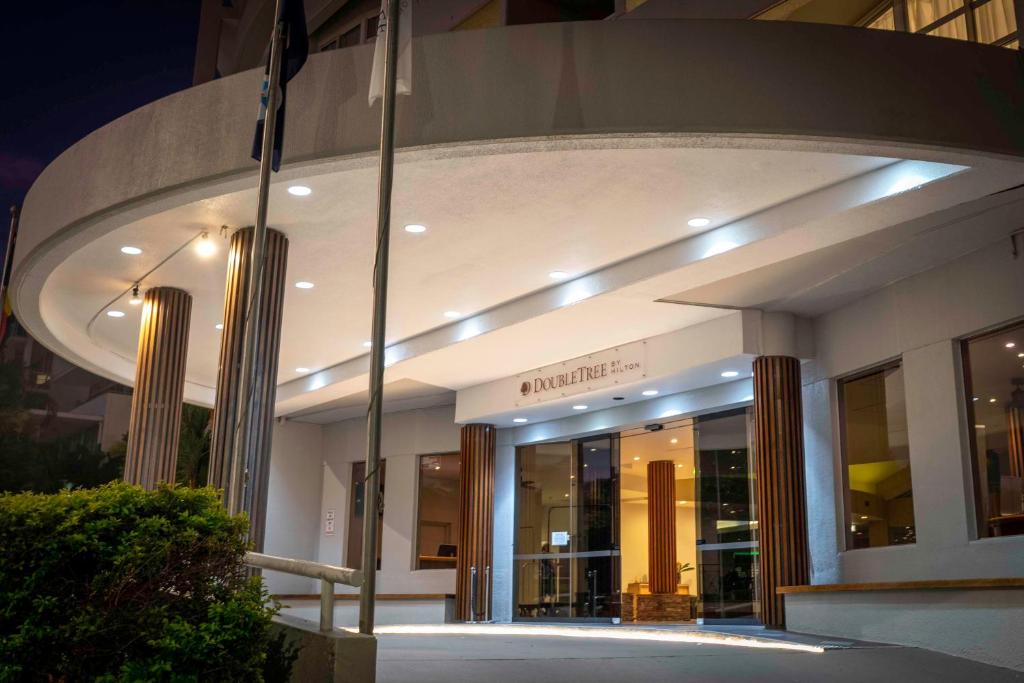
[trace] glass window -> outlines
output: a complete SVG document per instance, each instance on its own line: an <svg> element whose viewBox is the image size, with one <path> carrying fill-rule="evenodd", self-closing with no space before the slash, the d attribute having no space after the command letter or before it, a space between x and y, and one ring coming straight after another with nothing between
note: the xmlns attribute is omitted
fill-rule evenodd
<svg viewBox="0 0 1024 683"><path fill-rule="evenodd" d="M361 41L361 25L356 25L344 33L339 38L339 47L344 48L359 45Z"/></svg>
<svg viewBox="0 0 1024 683"><path fill-rule="evenodd" d="M839 381L842 450L846 473L846 509L848 513L848 549L915 543L915 526L902 367L898 363Z"/></svg>
<svg viewBox="0 0 1024 683"><path fill-rule="evenodd" d="M962 40L968 40L966 16L960 15L928 31L927 34L932 36Z"/></svg>
<svg viewBox="0 0 1024 683"><path fill-rule="evenodd" d="M974 6L974 16L978 41L985 43L994 43L1010 35L1017 29L1013 4L1013 0L990 0L983 4Z"/></svg>
<svg viewBox="0 0 1024 683"><path fill-rule="evenodd" d="M365 503L366 462L354 462L352 468L352 481L347 538L347 549L345 561L345 566L356 569L361 569L363 538L363 523ZM379 522L377 529L377 570L381 565L381 543L383 523L383 505L381 505ZM381 500L383 499L385 482L386 462L382 460L380 467L379 487Z"/></svg>
<svg viewBox="0 0 1024 683"><path fill-rule="evenodd" d="M459 523L461 453L420 456L417 526L417 550L415 569L454 569L456 564Z"/></svg>
<svg viewBox="0 0 1024 683"><path fill-rule="evenodd" d="M1021 487L1024 474L1024 360L1024 323L963 342L963 350L968 414L971 426L973 465L977 506L979 513L979 532L981 536L998 536L1024 533L1024 494Z"/></svg>
<svg viewBox="0 0 1024 683"><path fill-rule="evenodd" d="M878 30L889 30L891 31L895 29L894 10L890 7L865 25L866 27Z"/></svg>
<svg viewBox="0 0 1024 683"><path fill-rule="evenodd" d="M916 32L957 11L963 11L964 5L962 0L908 0L907 9L910 31Z"/></svg>

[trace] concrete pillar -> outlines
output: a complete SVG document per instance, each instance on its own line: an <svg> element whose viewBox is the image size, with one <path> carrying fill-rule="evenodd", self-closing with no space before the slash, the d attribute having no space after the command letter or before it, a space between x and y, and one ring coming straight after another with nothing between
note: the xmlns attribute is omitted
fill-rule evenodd
<svg viewBox="0 0 1024 683"><path fill-rule="evenodd" d="M652 594L675 594L677 589L676 556L675 467L673 462L668 460L650 461L647 466L648 486L648 539L649 589Z"/></svg>
<svg viewBox="0 0 1024 683"><path fill-rule="evenodd" d="M785 356L760 356L754 363L755 429L760 578L761 582L761 616L766 626L784 627L783 597L775 593L779 586L807 584L809 579L809 565L803 447L800 362L796 358Z"/></svg>
<svg viewBox="0 0 1024 683"><path fill-rule="evenodd" d="M461 466L460 489L460 523L457 553L456 602L456 620L467 621L484 619L490 595L489 570L492 564L493 541L496 427L486 424L470 424L462 427L460 438ZM476 571L476 586L475 603L472 599L473 567Z"/></svg>
<svg viewBox="0 0 1024 683"><path fill-rule="evenodd" d="M174 484L179 438L192 297L185 291L168 287L157 287L147 291L144 296L137 354L135 385L133 393L124 477L125 481L152 489L160 482Z"/></svg>
<svg viewBox="0 0 1024 683"><path fill-rule="evenodd" d="M275 402L279 351L288 248L288 240L281 232L268 229L261 299L256 304L260 311L261 332L257 340L254 360L255 380L253 384L248 418L250 461L255 463L254 471L249 472L250 485L253 489L253 503L250 524L250 537L257 551L263 550L274 406ZM253 233L252 227L235 231L230 241L219 367L214 411L208 483L220 489L228 488L230 481L238 413L238 393L244 335L243 323L250 284L250 263Z"/></svg>

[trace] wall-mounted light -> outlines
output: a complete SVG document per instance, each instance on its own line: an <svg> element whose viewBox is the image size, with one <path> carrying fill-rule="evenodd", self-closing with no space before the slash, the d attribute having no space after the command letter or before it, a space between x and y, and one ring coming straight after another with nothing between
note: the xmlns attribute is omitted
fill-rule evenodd
<svg viewBox="0 0 1024 683"><path fill-rule="evenodd" d="M196 244L196 253L203 258L209 257L215 254L217 250L216 244L210 238L208 232L203 232Z"/></svg>
<svg viewBox="0 0 1024 683"><path fill-rule="evenodd" d="M129 304L134 306L142 303L142 299L140 295L140 289L138 284L135 284L132 289L131 296L129 300Z"/></svg>

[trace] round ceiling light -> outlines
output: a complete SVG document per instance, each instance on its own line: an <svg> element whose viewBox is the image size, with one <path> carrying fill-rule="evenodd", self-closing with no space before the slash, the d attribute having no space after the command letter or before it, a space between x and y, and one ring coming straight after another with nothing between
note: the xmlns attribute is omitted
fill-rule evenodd
<svg viewBox="0 0 1024 683"><path fill-rule="evenodd" d="M125 313L119 310L110 310L106 312L108 317L115 318L121 318L125 316Z"/></svg>
<svg viewBox="0 0 1024 683"><path fill-rule="evenodd" d="M307 196L311 194L312 190L308 186L300 185L294 185L287 188L290 195L301 197Z"/></svg>
<svg viewBox="0 0 1024 683"><path fill-rule="evenodd" d="M216 245L210 237L208 233L203 233L197 242L196 247L196 251L198 255L205 258L211 256L217 252Z"/></svg>
<svg viewBox="0 0 1024 683"><path fill-rule="evenodd" d="M703 217L696 217L688 220L687 223L690 227L705 227L712 223L710 219Z"/></svg>
<svg viewBox="0 0 1024 683"><path fill-rule="evenodd" d="M528 418L523 418L519 417L521 418L514 418L513 421L515 423L524 423L528 422Z"/></svg>
<svg viewBox="0 0 1024 683"><path fill-rule="evenodd" d="M295 368L296 373L304 374L310 372L309 368L303 367L299 367Z"/></svg>
<svg viewBox="0 0 1024 683"><path fill-rule="evenodd" d="M587 410L589 406L582 404L578 404L580 405L576 405L572 406L573 410Z"/></svg>
<svg viewBox="0 0 1024 683"><path fill-rule="evenodd" d="M444 317L451 319L453 319L461 317L461 313L452 310L448 310L443 313Z"/></svg>
<svg viewBox="0 0 1024 683"><path fill-rule="evenodd" d="M307 281L299 281L295 283L295 287L301 289L311 289L315 286L314 283Z"/></svg>
<svg viewBox="0 0 1024 683"><path fill-rule="evenodd" d="M127 245L120 248L121 253L128 255L140 255L144 251L140 248L133 246L127 246Z"/></svg>
<svg viewBox="0 0 1024 683"><path fill-rule="evenodd" d="M405 232L416 234L424 233L427 229L425 225L419 224L409 224L404 226Z"/></svg>
<svg viewBox="0 0 1024 683"><path fill-rule="evenodd" d="M548 273L551 279L557 280L561 280L566 279L569 275L567 272L559 270L555 270Z"/></svg>
<svg viewBox="0 0 1024 683"><path fill-rule="evenodd" d="M219 323L215 325L215 329L219 330L223 330L223 326L224 327L222 323Z"/></svg>
<svg viewBox="0 0 1024 683"><path fill-rule="evenodd" d="M642 393L643 396L653 396L658 395L659 391L654 389L650 389L648 390L644 390Z"/></svg>
<svg viewBox="0 0 1024 683"><path fill-rule="evenodd" d="M739 372L730 370L729 371L725 371L720 374L724 378L731 378L739 376Z"/></svg>
<svg viewBox="0 0 1024 683"><path fill-rule="evenodd" d="M366 348L371 348L372 346L372 341L364 341L362 345Z"/></svg>

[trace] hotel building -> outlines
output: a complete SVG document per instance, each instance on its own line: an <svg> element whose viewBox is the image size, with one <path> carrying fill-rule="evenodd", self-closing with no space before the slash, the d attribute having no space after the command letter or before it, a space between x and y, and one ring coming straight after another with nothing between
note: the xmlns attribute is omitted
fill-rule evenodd
<svg viewBox="0 0 1024 683"><path fill-rule="evenodd" d="M399 102L385 398L378 622L403 623L454 620L741 623L927 647L1024 669L1024 329L1024 82L1016 28L1024 7L1010 0L585 2L452 0L414 5L413 92ZM272 2L204 2L194 87L132 112L79 141L45 169L25 200L12 291L17 318L44 345L92 372L136 387L128 469L136 481L157 481L174 452L151 445L175 431L174 397L206 406L226 405L236 356L258 166L248 157ZM378 2L306 0L313 56L290 85L284 163L272 180L265 334L258 361L275 381L259 389L272 405L254 419L272 442L261 544L267 553L358 568L363 540L367 384L380 105L366 106ZM272 575L269 588L295 604L317 591L311 580ZM219 411L210 472L219 473L232 414ZM355 622L355 603L342 600L339 619Z"/></svg>

